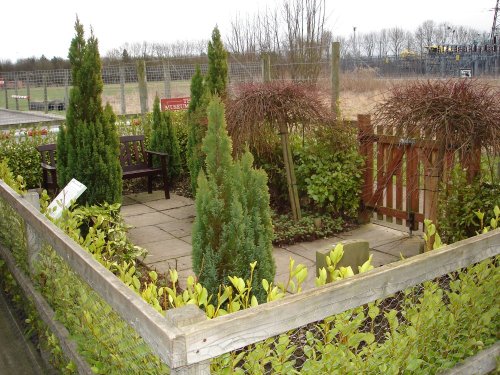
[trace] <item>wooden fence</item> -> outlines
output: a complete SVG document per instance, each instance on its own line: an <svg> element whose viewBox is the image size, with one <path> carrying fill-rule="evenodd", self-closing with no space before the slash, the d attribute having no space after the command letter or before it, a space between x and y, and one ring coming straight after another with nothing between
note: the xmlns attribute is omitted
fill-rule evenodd
<svg viewBox="0 0 500 375"><path fill-rule="evenodd" d="M206 319L204 313L193 305L167 311L165 318L155 310L94 259L28 202L0 180L0 197L13 207L40 239L46 242L71 266L73 270L107 301L116 312L133 327L170 368L172 374L209 374L209 360L220 355L323 319L333 315L391 295L396 292L500 254L500 229L484 234L423 254L378 268L372 271L279 300L210 320Z"/></svg>
<svg viewBox="0 0 500 375"><path fill-rule="evenodd" d="M358 136L360 153L365 158L364 179L362 191L362 207L364 211L361 215L362 221L368 221L373 212L377 212L377 219L396 224L404 224L412 230L423 229L422 223L427 219L437 222L437 212L439 183L446 180L455 159L455 149L449 145L440 157L439 142L434 139L426 139L420 134L401 134L392 129L379 124L374 130L370 115L358 115ZM469 180L472 180L479 171L481 148L477 145L474 151L461 158L460 162L467 171Z"/></svg>

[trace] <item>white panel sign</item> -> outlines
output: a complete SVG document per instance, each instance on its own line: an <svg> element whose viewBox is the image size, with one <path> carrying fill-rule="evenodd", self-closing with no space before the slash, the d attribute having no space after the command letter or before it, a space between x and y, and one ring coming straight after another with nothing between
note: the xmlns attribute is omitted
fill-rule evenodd
<svg viewBox="0 0 500 375"><path fill-rule="evenodd" d="M60 217L64 209L69 207L87 188L87 187L75 179L73 178L64 188L51 203L48 207L48 211L50 216L55 219Z"/></svg>

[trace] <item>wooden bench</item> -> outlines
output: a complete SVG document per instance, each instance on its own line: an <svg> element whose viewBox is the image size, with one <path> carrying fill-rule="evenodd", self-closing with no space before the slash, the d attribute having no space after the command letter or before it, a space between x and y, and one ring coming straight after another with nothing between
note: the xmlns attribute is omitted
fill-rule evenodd
<svg viewBox="0 0 500 375"><path fill-rule="evenodd" d="M133 135L129 136L120 136L120 162L122 169L122 177L124 180L142 177L148 177L148 193L151 194L152 190L153 177L158 176L162 177L164 193L166 199L170 199L167 169L168 171L168 154L164 153L145 150L144 143L145 138L144 135ZM41 164L43 176L42 188L52 191L57 192L59 188L57 183L56 164L56 144L39 145L37 148L41 156ZM160 159L161 167L153 167L153 155L157 155Z"/></svg>

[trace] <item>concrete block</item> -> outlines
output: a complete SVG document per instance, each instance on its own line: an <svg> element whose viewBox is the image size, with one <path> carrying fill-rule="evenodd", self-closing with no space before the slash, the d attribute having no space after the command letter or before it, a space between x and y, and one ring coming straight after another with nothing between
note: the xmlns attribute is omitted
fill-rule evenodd
<svg viewBox="0 0 500 375"><path fill-rule="evenodd" d="M362 240L347 240L339 242L343 244L344 255L338 264L336 268L350 266L356 275L358 272L358 266L360 266L369 259L369 245L368 241ZM328 250L318 251L316 253L316 276L319 276L319 270L322 268L327 268L326 258L329 254L336 244L333 244Z"/></svg>

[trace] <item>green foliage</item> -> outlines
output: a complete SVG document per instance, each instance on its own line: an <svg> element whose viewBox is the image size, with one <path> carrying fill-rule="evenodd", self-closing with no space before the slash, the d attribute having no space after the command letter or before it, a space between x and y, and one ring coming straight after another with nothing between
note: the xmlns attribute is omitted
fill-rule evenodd
<svg viewBox="0 0 500 375"><path fill-rule="evenodd" d="M253 158L247 150L240 161L233 163L231 141L226 131L223 104L215 98L210 104L208 110L209 122L207 134L203 141L203 150L206 154L206 174L202 171L198 179L198 188L196 198L196 207L197 213L193 229L193 267L200 280L211 294L216 295L219 286L228 283L228 277L235 274L248 276L248 264L258 262L255 271L256 277L252 286L253 292L261 301L264 297L260 284L261 278L274 279L275 266L272 253L272 228L269 205L269 195L267 189L267 178L264 172L253 169Z"/></svg>
<svg viewBox="0 0 500 375"><path fill-rule="evenodd" d="M356 215L359 204L359 196L361 189L363 159L354 147L342 149L330 148L319 139L309 138L304 141L304 145L296 147L297 167L297 177L300 190L306 192L308 197L313 201L316 208L322 211L341 214L352 217Z"/></svg>
<svg viewBox="0 0 500 375"><path fill-rule="evenodd" d="M168 154L168 176L171 181L180 175L181 163L179 149L179 145L176 134L175 129L172 124L172 119L170 111L162 112L160 110L160 102L158 96L156 96L153 107L152 124L152 129L149 147L152 151L164 152ZM153 156L153 165L157 167L160 166L160 160L158 156Z"/></svg>
<svg viewBox="0 0 500 375"><path fill-rule="evenodd" d="M0 160L8 160L8 165L10 169L15 176L19 175L23 177L26 184L27 188L35 188L40 186L42 174L40 164L40 156L36 147L42 144L54 142L54 137L50 132L45 136L40 135L47 129L37 126L29 130L23 132L21 129L9 131L4 137L0 139Z"/></svg>
<svg viewBox="0 0 500 375"><path fill-rule="evenodd" d="M273 243L276 245L281 245L292 244L298 242L311 241L331 236L342 231L344 227L344 220L340 217L333 217L328 214L322 214L318 215L304 214L300 220L295 221L288 215L274 215L273 220L274 236Z"/></svg>
<svg viewBox="0 0 500 375"><path fill-rule="evenodd" d="M500 206L500 179L489 181L485 179L476 179L471 184L467 183L466 173L457 167L452 172L447 184L443 186L440 190L438 212L438 229L444 243L453 243L464 239L473 236L482 229L481 222L475 213L479 206L486 214L482 221L487 224L493 217L493 210L495 206Z"/></svg>
<svg viewBox="0 0 500 375"><path fill-rule="evenodd" d="M66 126L62 126L59 133L57 151L58 156L57 171L59 185L64 186L74 177L88 187L79 200L90 204L107 202L111 203L120 202L122 189L121 167L119 160L119 140L115 125L116 118L109 105L103 110L101 97L103 86L101 74L101 65L97 40L93 34L85 41L83 27L77 18L75 26L76 34L71 43L69 57L72 68L73 87L70 93L69 105L66 116Z"/></svg>
<svg viewBox="0 0 500 375"><path fill-rule="evenodd" d="M212 39L208 44L208 65L207 84L209 92L214 95L224 98L227 96L227 79L228 75L227 52L224 47L218 27L216 26L212 33Z"/></svg>
<svg viewBox="0 0 500 375"><path fill-rule="evenodd" d="M198 176L204 165L204 154L201 148L202 141L206 133L206 113L208 102L208 92L198 65L191 80L191 98L188 110L188 128L189 126L187 145L187 163L190 175L192 192L195 194L197 190L197 184Z"/></svg>

